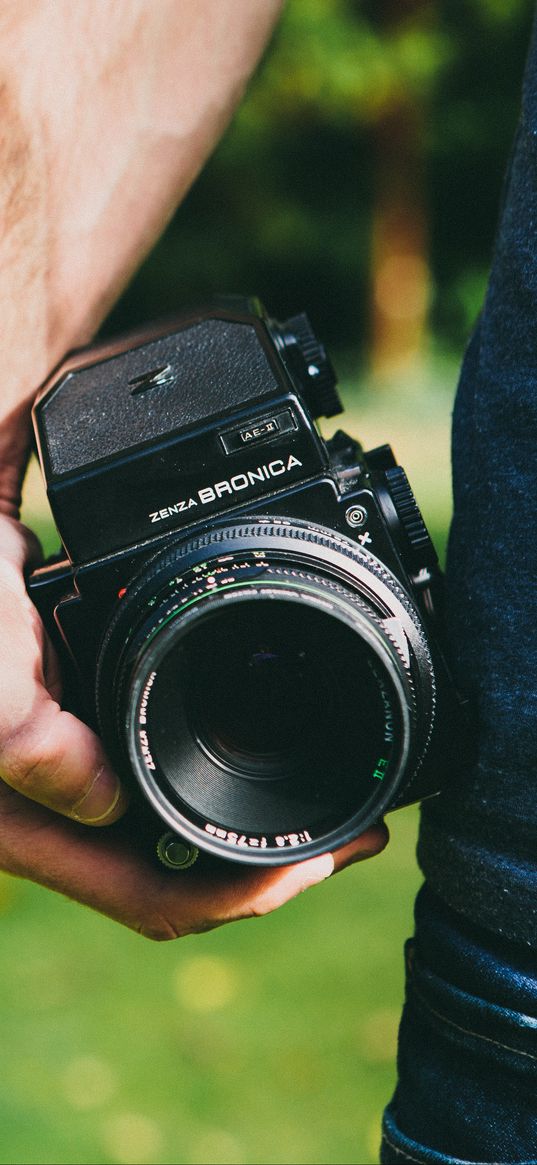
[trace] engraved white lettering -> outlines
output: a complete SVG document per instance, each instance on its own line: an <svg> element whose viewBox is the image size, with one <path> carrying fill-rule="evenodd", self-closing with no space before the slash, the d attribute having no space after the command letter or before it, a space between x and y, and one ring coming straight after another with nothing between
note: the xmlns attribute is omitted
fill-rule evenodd
<svg viewBox="0 0 537 1165"><path fill-rule="evenodd" d="M235 831L228 831L207 821L204 826L204 830L209 834L227 842L228 844L242 848L268 848L268 838L264 835L252 836L248 836L244 834L239 834Z"/></svg>
<svg viewBox="0 0 537 1165"><path fill-rule="evenodd" d="M199 504L206 505L212 504L226 496L230 496L247 488L290 472L296 468L302 468L302 463L294 454L289 454L286 460L278 458L235 475L230 479L226 479L199 489L196 497L178 500L169 505L149 514L149 519L151 523L159 522L195 507Z"/></svg>
<svg viewBox="0 0 537 1165"><path fill-rule="evenodd" d="M233 490L230 481L225 480L215 484L214 489L218 497L222 497L224 493L232 494Z"/></svg>
<svg viewBox="0 0 537 1165"><path fill-rule="evenodd" d="M149 696L157 673L154 670L150 675L144 689L140 703L139 712L139 725L145 725L147 721L147 717L146 715Z"/></svg>
<svg viewBox="0 0 537 1165"><path fill-rule="evenodd" d="M151 770L155 770L156 766L153 760L148 741L147 733L144 729L140 729L139 736L143 758L147 768Z"/></svg>
<svg viewBox="0 0 537 1165"><path fill-rule="evenodd" d="M247 475L243 473L244 474L238 474L231 478L231 485L234 491L238 491L248 487L249 481Z"/></svg>

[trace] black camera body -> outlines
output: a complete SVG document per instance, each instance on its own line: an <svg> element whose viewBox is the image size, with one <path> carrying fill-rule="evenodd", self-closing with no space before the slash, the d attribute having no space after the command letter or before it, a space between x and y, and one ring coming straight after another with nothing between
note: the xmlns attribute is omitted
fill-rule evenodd
<svg viewBox="0 0 537 1165"><path fill-rule="evenodd" d="M442 582L434 550L404 472L387 445L369 452L341 431L325 443L314 420L341 411L334 372L305 315L279 324L269 318L257 300L236 297L146 331L69 356L43 388L34 407L35 432L48 498L66 552L30 575L28 590L63 658L78 713L101 733L113 762L132 784L138 802L175 836L210 853L246 863L279 864L312 856L354 837L387 810L432 794L444 787L465 746L460 704L442 656L439 611Z"/></svg>

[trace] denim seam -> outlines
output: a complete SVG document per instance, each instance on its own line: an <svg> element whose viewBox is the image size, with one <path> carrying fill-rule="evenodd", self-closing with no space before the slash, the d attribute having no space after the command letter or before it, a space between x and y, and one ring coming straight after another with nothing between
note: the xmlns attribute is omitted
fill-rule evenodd
<svg viewBox="0 0 537 1165"><path fill-rule="evenodd" d="M427 1165L426 1159L411 1156L404 1150L400 1148L391 1141L383 1130L383 1139L388 1146L400 1156L404 1156L407 1160L416 1163L416 1165Z"/></svg>
<svg viewBox="0 0 537 1165"><path fill-rule="evenodd" d="M406 1149L402 1149L395 1144L388 1136L383 1129L382 1136L383 1142L389 1146L397 1155L403 1157L408 1161L415 1163L415 1165L430 1165L425 1158L417 1158L409 1154ZM482 1163L482 1165L502 1165L502 1162L491 1162L489 1163ZM450 1160L456 1161L460 1165L464 1165L463 1159L455 1158ZM438 1153L439 1158L445 1154ZM450 1159L446 1157L446 1165ZM472 1165L469 1161L466 1165Z"/></svg>
<svg viewBox="0 0 537 1165"><path fill-rule="evenodd" d="M492 1044L515 1055L525 1057L537 1061L537 1055L518 1049L469 1029L463 1027L436 1010L432 1008L413 982L412 986L413 990L423 1007L442 1022L452 1027L466 1035L469 1035L475 1038Z"/></svg>

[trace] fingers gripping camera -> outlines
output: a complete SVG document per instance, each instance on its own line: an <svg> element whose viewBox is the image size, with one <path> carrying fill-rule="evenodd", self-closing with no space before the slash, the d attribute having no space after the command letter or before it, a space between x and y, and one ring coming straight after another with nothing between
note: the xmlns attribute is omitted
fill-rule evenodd
<svg viewBox="0 0 537 1165"><path fill-rule="evenodd" d="M304 314L281 325L268 317L258 301L235 298L141 334L73 354L44 387L34 408L35 431L47 492L65 553L30 576L29 591L68 666L80 714L100 731L113 761L131 782L146 817L169 837L160 854L200 849L236 862L276 866L331 850L361 833L387 810L439 791L459 759L461 710L441 653L437 610L442 582L436 556L407 479L387 445L369 452L341 431L325 443L314 421L341 411L333 369Z"/></svg>

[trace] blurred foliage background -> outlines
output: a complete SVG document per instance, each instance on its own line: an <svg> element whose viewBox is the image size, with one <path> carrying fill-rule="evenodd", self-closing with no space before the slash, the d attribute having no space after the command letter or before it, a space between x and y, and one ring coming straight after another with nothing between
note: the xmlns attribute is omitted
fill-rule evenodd
<svg viewBox="0 0 537 1165"><path fill-rule="evenodd" d="M390 440L409 475L438 543L444 548L450 513L449 420L460 356L484 294L502 178L519 105L520 80L531 21L531 0L296 0L289 0L278 30L237 117L158 245L104 326L109 333L208 298L216 291L256 292L278 317L307 309L340 370L347 409L346 425L368 445ZM411 928L412 897L420 880L413 855L417 816L412 808L391 817L392 842L385 854L306 894L273 917L156 948L48 892L5 878L0 884L0 908L6 916L0 942L0 1035L4 1045L0 1159L1 1163L233 1163L357 1163L377 1161L380 1115L393 1086L397 1022L403 992L401 945ZM51 549L56 541L34 470L28 478L25 515Z"/></svg>
<svg viewBox="0 0 537 1165"><path fill-rule="evenodd" d="M269 52L233 124L140 275L109 320L111 330L175 309L178 303L204 301L218 288L253 290L276 312L290 314L305 304L329 345L350 354L353 362L383 367L415 354L424 343L459 354L482 299L503 171L518 110L521 72L527 44L532 5L530 0L363 0L290 0Z"/></svg>

